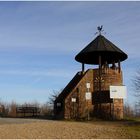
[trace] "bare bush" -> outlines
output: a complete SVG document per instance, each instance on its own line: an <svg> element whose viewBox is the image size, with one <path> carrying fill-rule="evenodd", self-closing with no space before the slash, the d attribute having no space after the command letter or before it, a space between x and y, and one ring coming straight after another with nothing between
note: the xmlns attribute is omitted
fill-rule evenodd
<svg viewBox="0 0 140 140"><path fill-rule="evenodd" d="M136 73L136 74L133 79L132 82L134 83L132 85L135 92L134 91L134 96L137 97L137 98L140 102L140 68Z"/></svg>
<svg viewBox="0 0 140 140"><path fill-rule="evenodd" d="M53 110L52 106L48 103L46 103L42 105L41 108L41 116L48 117L49 115L49 117L53 115Z"/></svg>
<svg viewBox="0 0 140 140"><path fill-rule="evenodd" d="M140 117L140 102L136 102L135 105L135 117Z"/></svg>
<svg viewBox="0 0 140 140"><path fill-rule="evenodd" d="M135 98L136 96L135 100L136 98L135 105L135 115L136 117L140 117L140 69L138 69L135 76L134 77L132 81L133 82L132 85L134 93L133 91L133 94Z"/></svg>
<svg viewBox="0 0 140 140"><path fill-rule="evenodd" d="M16 117L16 107L18 106L16 102L14 101L13 100L11 104L9 104L9 108L8 117Z"/></svg>
<svg viewBox="0 0 140 140"><path fill-rule="evenodd" d="M134 117L134 110L127 102L124 106L124 114L125 118L129 118Z"/></svg>
<svg viewBox="0 0 140 140"><path fill-rule="evenodd" d="M49 104L54 105L54 102L58 96L62 91L63 90L57 91L53 90L53 93L50 95L49 100Z"/></svg>

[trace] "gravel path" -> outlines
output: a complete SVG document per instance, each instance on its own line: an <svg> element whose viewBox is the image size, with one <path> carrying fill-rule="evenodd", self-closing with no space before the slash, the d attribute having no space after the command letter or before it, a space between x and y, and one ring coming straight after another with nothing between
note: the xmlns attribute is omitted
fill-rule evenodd
<svg viewBox="0 0 140 140"><path fill-rule="evenodd" d="M120 139L125 138L136 138L131 135L128 135L126 130L125 129L122 124L118 123L104 122L81 122L61 121L44 120L30 119L10 119L0 118L0 139L26 139L65 139L88 139L93 138L91 139L102 138L111 139L116 138Z"/></svg>

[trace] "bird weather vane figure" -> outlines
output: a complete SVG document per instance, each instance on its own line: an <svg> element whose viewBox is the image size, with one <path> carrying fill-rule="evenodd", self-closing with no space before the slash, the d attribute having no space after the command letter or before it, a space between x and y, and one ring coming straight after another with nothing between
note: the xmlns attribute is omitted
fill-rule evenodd
<svg viewBox="0 0 140 140"><path fill-rule="evenodd" d="M105 35L107 33L104 32L103 28L103 25L97 27L98 32L95 33L96 36L96 34L101 35L102 32L103 34L103 31Z"/></svg>

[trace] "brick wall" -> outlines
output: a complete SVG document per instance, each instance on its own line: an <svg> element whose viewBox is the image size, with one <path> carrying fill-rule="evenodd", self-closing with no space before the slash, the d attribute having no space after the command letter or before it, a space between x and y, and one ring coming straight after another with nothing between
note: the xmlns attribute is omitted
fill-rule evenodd
<svg viewBox="0 0 140 140"><path fill-rule="evenodd" d="M91 83L89 84L93 85L93 70L89 69L91 70L86 70L88 71L83 74L83 77L75 87L72 91L67 97L65 100L65 117L66 119L75 118L86 118L88 114L88 112L89 112L93 109L92 100L89 100L89 101L85 99L85 94L87 91L86 83ZM76 102L71 102L72 98L76 98ZM91 92L93 92L93 86L91 86L90 91Z"/></svg>
<svg viewBox="0 0 140 140"><path fill-rule="evenodd" d="M95 116L100 116L107 119L113 118L116 119L122 119L123 117L123 99L110 99L109 94L109 89L110 85L122 85L123 81L122 80L122 74L121 70L119 73L118 69L113 69L110 68L106 69L102 69L101 80L101 97L100 95L98 96L99 87L99 83L97 79L97 78L99 75L98 69L94 69L94 73L93 78L94 82L93 83L94 91L93 89L93 94L94 100L93 98L94 109L93 111Z"/></svg>
<svg viewBox="0 0 140 140"><path fill-rule="evenodd" d="M67 95L63 101L64 101L63 105L64 115L60 114L66 119L87 119L89 115L92 116L102 117L108 119L112 118L121 119L123 118L123 100L121 99L110 99L109 94L109 86L112 85L122 85L122 73L115 69L107 68L109 69L102 69L101 80L101 93L99 93L99 80L98 82L99 73L98 69L90 69L83 73L81 73L82 75L78 82L75 84L74 88L69 91L71 91L70 93L66 93ZM89 93L90 91L92 93L92 97L91 100L86 100L85 95L88 90L87 91L86 83L90 83L91 87L90 85ZM67 90L64 91L67 92Z"/></svg>

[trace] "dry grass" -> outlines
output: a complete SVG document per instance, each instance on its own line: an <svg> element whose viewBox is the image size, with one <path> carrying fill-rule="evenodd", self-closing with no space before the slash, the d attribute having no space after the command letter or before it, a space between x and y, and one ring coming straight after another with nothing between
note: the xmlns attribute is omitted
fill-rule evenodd
<svg viewBox="0 0 140 140"><path fill-rule="evenodd" d="M135 139L135 138L139 139L140 137L140 122L132 121L121 121L115 122L101 121L83 122L63 121L40 120L26 119L5 119L1 118L0 121L0 138L3 139L8 139L6 138L15 139L43 139L64 139L62 138L69 139L77 138L80 139L85 139L90 138L94 139L98 138L115 139L115 138L120 139L126 138L127 139L131 138Z"/></svg>

